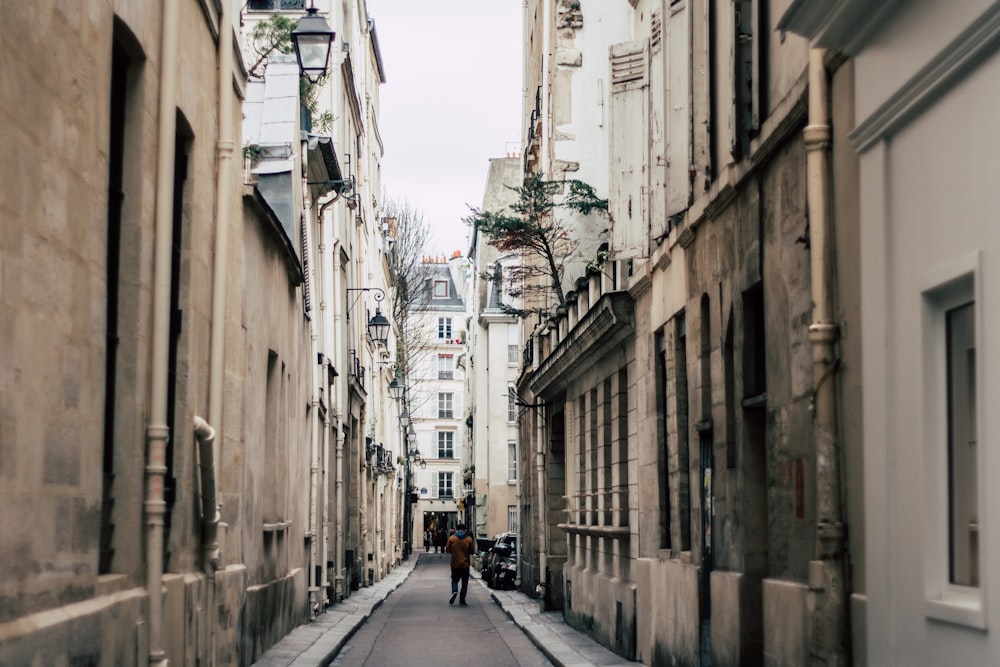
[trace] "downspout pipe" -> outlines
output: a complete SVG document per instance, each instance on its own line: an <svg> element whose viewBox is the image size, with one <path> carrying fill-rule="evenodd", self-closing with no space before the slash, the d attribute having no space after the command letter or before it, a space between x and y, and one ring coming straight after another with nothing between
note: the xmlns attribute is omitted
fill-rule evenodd
<svg viewBox="0 0 1000 667"><path fill-rule="evenodd" d="M147 493L144 508L147 526L147 590L149 601L149 666L164 666L168 664L163 645L163 557L165 501L164 496L164 480L166 472L166 450L169 434L167 419L172 232L173 224L174 152L176 133L178 6L176 1L163 2L160 65L160 84L158 114L158 143L154 229L150 393L149 419L146 430L147 452L145 472Z"/></svg>
<svg viewBox="0 0 1000 667"><path fill-rule="evenodd" d="M830 172L829 168L831 133L829 121L829 86L824 62L825 50L812 48L809 55L808 123L804 131L810 244L812 319L809 330L813 362L813 418L816 476L816 531L815 558L809 565L809 583L815 602L811 642L812 664L847 665L850 658L846 640L846 598L844 544L846 532L842 514L841 455L837 426L838 415L836 376L839 365L836 347L840 329L834 321L833 233L831 229Z"/></svg>
<svg viewBox="0 0 1000 667"><path fill-rule="evenodd" d="M218 538L221 517L216 492L215 462L219 457L216 441L216 431L208 422L215 424L221 429L223 422L223 391L225 371L225 332L226 328L228 257L228 235L234 188L233 156L235 147L233 113L234 30L233 1L223 2L219 25L218 54L218 120L219 132L216 145L217 176L210 343L208 407L208 421L195 417L195 428L201 465L203 567L208 577L206 609L216 608L216 571L222 567L222 555ZM216 665L216 623L209 621L208 665Z"/></svg>
<svg viewBox="0 0 1000 667"><path fill-rule="evenodd" d="M216 492L215 463L214 445L216 432L202 417L194 416L194 431L199 450L201 489L203 566L207 574L212 575L221 567L221 552L218 542L218 529L221 519Z"/></svg>

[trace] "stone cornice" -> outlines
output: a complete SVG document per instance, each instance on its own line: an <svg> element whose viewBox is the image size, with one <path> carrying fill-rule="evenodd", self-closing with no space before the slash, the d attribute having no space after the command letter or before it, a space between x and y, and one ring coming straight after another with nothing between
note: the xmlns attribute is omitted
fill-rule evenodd
<svg viewBox="0 0 1000 667"><path fill-rule="evenodd" d="M592 364L582 362L586 359L599 359L615 346L634 332L634 300L628 292L619 291L605 294L598 301L540 365L530 378L528 386L535 395L544 396L552 389L560 389L576 377L590 368Z"/></svg>

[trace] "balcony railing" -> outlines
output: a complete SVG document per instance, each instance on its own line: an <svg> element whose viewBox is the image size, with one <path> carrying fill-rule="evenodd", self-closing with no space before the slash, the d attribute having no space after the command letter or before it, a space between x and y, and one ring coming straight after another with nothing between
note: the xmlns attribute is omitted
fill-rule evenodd
<svg viewBox="0 0 1000 667"><path fill-rule="evenodd" d="M442 370L438 372L438 380L453 380L455 375L455 371L446 371Z"/></svg>
<svg viewBox="0 0 1000 667"><path fill-rule="evenodd" d="M305 9L305 0L249 0L247 8L251 11L292 11Z"/></svg>

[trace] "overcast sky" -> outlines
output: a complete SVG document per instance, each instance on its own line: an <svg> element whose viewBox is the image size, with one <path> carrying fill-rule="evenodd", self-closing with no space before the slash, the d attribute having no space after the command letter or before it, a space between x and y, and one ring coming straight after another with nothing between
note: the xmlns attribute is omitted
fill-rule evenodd
<svg viewBox="0 0 1000 667"><path fill-rule="evenodd" d="M430 252L449 255L456 249L466 253L466 226L460 221L469 214L468 205L481 206L489 159L520 149L522 90L522 0L367 0L369 14L375 21L386 78L381 93L379 129L384 143L383 183L389 196L418 210L433 231Z"/></svg>

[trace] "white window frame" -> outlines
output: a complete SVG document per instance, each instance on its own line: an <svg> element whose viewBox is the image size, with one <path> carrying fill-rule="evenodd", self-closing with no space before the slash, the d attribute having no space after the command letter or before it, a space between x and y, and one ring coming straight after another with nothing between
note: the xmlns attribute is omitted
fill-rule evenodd
<svg viewBox="0 0 1000 667"><path fill-rule="evenodd" d="M439 317L437 322L437 339L440 341L449 341L452 339L453 327L451 317Z"/></svg>
<svg viewBox="0 0 1000 667"><path fill-rule="evenodd" d="M515 484L517 481L517 440L512 439L508 441L508 471L507 478L508 484Z"/></svg>
<svg viewBox="0 0 1000 667"><path fill-rule="evenodd" d="M441 419L454 418L454 396L453 392L438 392L438 413L437 417ZM445 416L446 411L452 417Z"/></svg>
<svg viewBox="0 0 1000 667"><path fill-rule="evenodd" d="M518 505L507 505L508 513L508 532L517 534L519 525L518 516Z"/></svg>
<svg viewBox="0 0 1000 667"><path fill-rule="evenodd" d="M438 380L450 380L455 379L455 370L454 355L450 354L440 354L438 357Z"/></svg>
<svg viewBox="0 0 1000 667"><path fill-rule="evenodd" d="M924 550L925 615L929 618L982 630L987 630L984 568L991 562L984 527L988 525L985 491L988 483L983 453L988 449L982 424L984 411L982 346L989 344L982 332L984 321L980 255L978 251L938 266L926 273L921 281L922 315L923 426L925 527ZM948 397L946 315L950 310L970 301L975 303L975 337L978 348L975 363L976 387L976 431L978 435L977 504L980 531L979 541L980 585L975 587L952 584L950 580L950 563L948 433Z"/></svg>
<svg viewBox="0 0 1000 667"><path fill-rule="evenodd" d="M436 454L439 459L455 459L454 435L454 431L439 430L437 433L437 445ZM450 456L442 456L442 450L450 450Z"/></svg>
<svg viewBox="0 0 1000 667"><path fill-rule="evenodd" d="M437 482L436 486L438 498L455 498L454 485L454 477L452 472L437 472ZM450 493L446 494L442 493L445 489L450 489Z"/></svg>
<svg viewBox="0 0 1000 667"><path fill-rule="evenodd" d="M508 383L508 389L507 396L508 400L507 405L507 423L516 423L518 418L518 407L516 401L516 389L512 383Z"/></svg>

